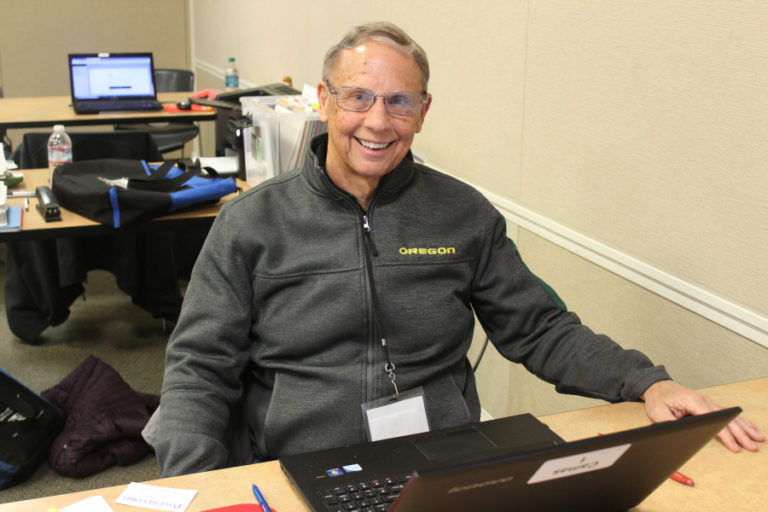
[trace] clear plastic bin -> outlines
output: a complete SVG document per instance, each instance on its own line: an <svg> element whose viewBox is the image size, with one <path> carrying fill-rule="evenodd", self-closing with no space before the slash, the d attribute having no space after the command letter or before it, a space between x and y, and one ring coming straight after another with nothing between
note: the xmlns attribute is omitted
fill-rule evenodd
<svg viewBox="0 0 768 512"><path fill-rule="evenodd" d="M301 103L301 96L249 96L240 98L243 115L251 119L252 125L243 130L244 159L247 182L252 185L282 173L302 166L306 158L310 140L316 135L326 131L326 125L320 121L318 112L303 110Z"/></svg>

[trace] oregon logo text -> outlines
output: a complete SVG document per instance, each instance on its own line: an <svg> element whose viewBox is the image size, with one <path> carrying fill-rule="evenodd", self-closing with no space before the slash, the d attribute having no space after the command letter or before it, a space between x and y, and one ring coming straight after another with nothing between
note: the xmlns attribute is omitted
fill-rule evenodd
<svg viewBox="0 0 768 512"><path fill-rule="evenodd" d="M455 247L422 248L411 248L401 247L398 252L402 255L437 255L456 254L456 250Z"/></svg>

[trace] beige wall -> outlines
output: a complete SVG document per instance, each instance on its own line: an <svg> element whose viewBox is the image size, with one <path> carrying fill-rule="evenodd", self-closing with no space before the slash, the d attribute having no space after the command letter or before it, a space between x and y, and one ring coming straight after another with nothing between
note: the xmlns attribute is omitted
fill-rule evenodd
<svg viewBox="0 0 768 512"><path fill-rule="evenodd" d="M768 272L764 272L768 253L768 176L765 155L768 148L768 69L765 65L768 54L768 3L726 0L710 2L531 2L526 78L525 129L519 201L552 218L743 305L768 316Z"/></svg>
<svg viewBox="0 0 768 512"><path fill-rule="evenodd" d="M0 0L0 82L5 97L69 95L69 76L67 66L67 54L79 52L114 52L153 51L155 67L188 68L190 61L187 0L69 0L63 4L45 0ZM10 135L15 145L19 143L24 130L10 130Z"/></svg>
<svg viewBox="0 0 768 512"><path fill-rule="evenodd" d="M187 27L187 4L185 0L109 0L70 0L65 3L53 3L47 0L0 0L0 76L5 96L69 95L69 79L67 67L67 54L79 52L112 52L153 51L156 67L187 67L189 62Z"/></svg>

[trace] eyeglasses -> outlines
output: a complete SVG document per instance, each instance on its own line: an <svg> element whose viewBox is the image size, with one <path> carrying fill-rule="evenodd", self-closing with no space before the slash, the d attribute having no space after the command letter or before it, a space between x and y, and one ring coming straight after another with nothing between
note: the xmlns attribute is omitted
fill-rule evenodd
<svg viewBox="0 0 768 512"><path fill-rule="evenodd" d="M326 82L330 93L336 95L336 104L341 108L348 111L363 112L368 111L374 103L377 97L383 98L386 111L392 115L401 116L414 116L419 113L423 104L427 101L425 97L426 93L419 93L407 91L395 91L378 95L372 91L364 88L342 86L336 90L332 89L330 83Z"/></svg>

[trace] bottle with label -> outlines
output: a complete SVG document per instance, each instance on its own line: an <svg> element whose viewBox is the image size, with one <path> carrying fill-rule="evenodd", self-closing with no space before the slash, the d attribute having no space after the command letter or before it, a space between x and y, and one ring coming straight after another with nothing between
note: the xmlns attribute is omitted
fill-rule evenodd
<svg viewBox="0 0 768 512"><path fill-rule="evenodd" d="M237 66L234 57L230 57L226 68L225 75L225 91L233 91L239 88L239 75Z"/></svg>
<svg viewBox="0 0 768 512"><path fill-rule="evenodd" d="M48 164L51 182L53 178L53 172L56 166L72 162L72 143L70 138L66 132L63 125L58 124L53 127L53 132L49 138L47 144Z"/></svg>

